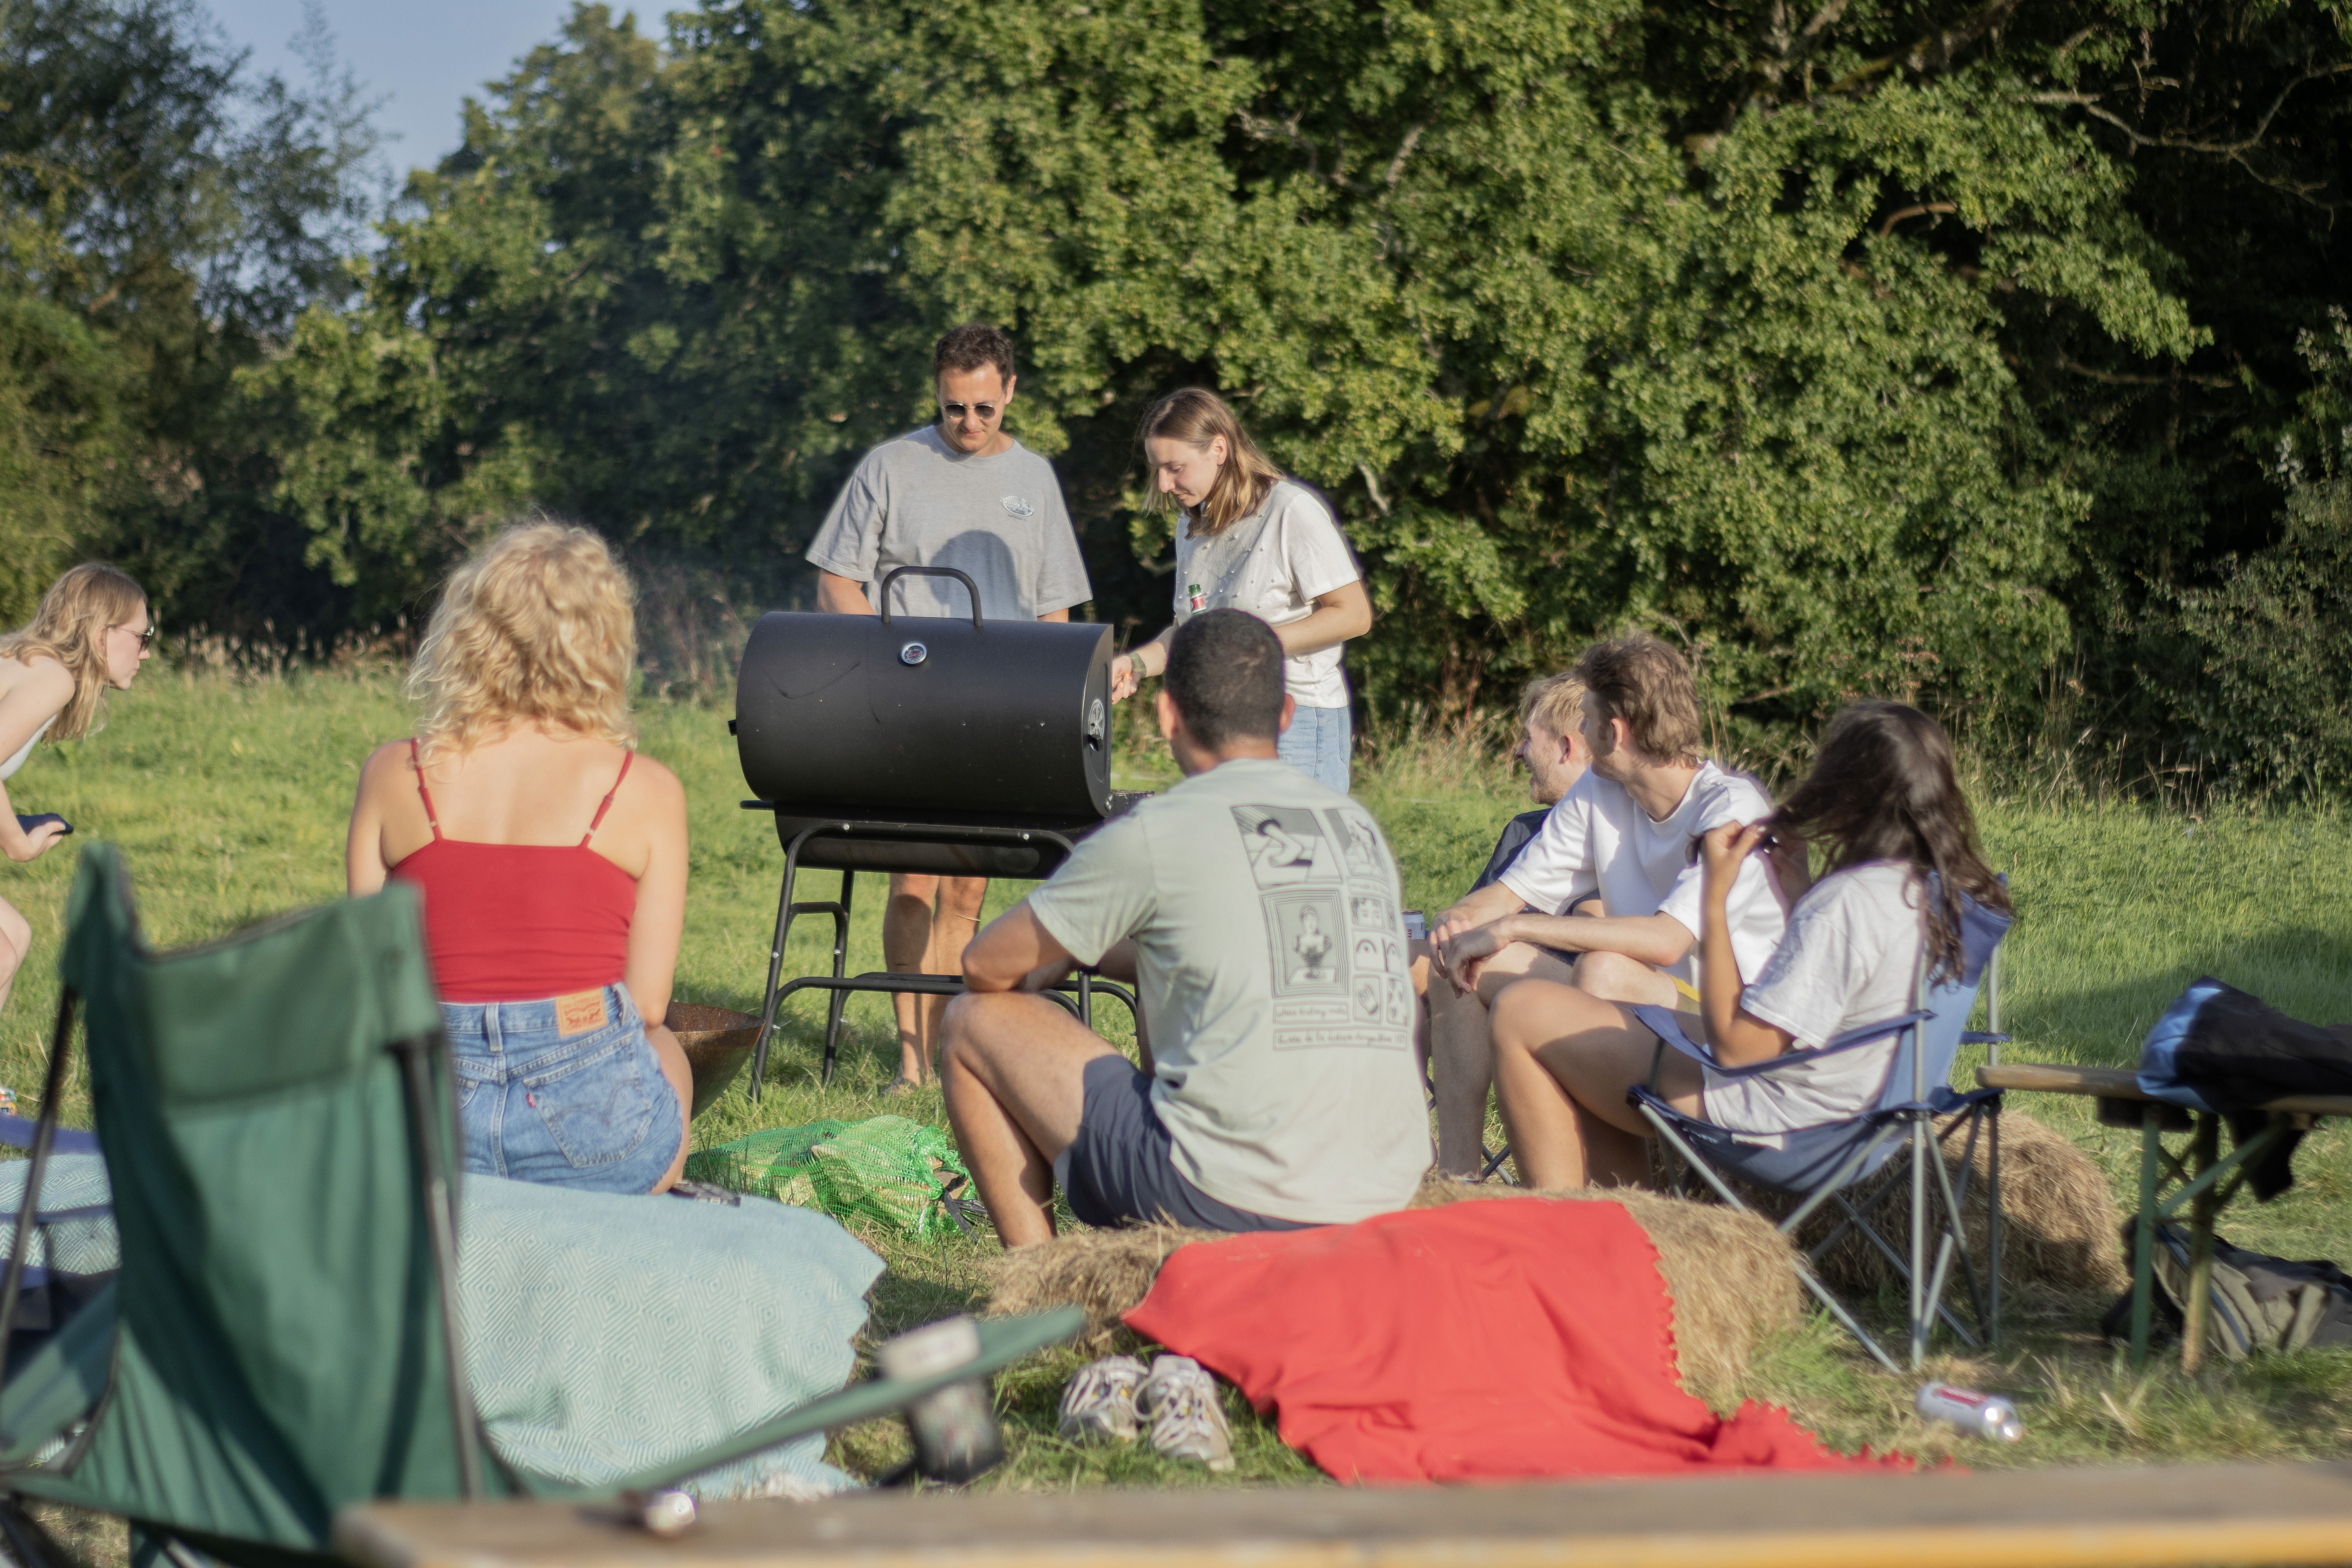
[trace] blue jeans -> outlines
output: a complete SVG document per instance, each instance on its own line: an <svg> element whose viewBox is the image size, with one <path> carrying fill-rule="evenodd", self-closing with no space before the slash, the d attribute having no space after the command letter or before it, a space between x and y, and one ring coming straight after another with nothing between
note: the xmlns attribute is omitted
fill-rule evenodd
<svg viewBox="0 0 2352 1568"><path fill-rule="evenodd" d="M1350 782L1349 766L1352 741L1351 713L1349 707L1311 707L1297 706L1291 726L1278 738L1277 754L1280 761L1297 767L1338 794L1348 795Z"/></svg>
<svg viewBox="0 0 2352 1568"><path fill-rule="evenodd" d="M684 1138L683 1112L646 1033L645 1024L625 984L572 996L520 1002L441 1005L450 1041L468 1173L601 1192L645 1194L667 1173Z"/></svg>

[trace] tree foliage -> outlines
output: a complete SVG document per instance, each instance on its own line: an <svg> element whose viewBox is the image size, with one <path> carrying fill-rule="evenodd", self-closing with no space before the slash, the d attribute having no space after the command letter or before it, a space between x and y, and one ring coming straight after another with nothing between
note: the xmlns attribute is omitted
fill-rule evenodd
<svg viewBox="0 0 2352 1568"><path fill-rule="evenodd" d="M0 0L0 617L21 619L54 572L78 551L105 551L142 574L171 609L234 624L234 605L253 584L277 511L256 494L268 469L238 403L233 378L309 304L346 292L346 261L379 202L363 180L373 141L357 89L331 70L331 47L316 16L299 42L317 75L299 88L273 76L254 79L188 0Z"/></svg>
<svg viewBox="0 0 2352 1568"><path fill-rule="evenodd" d="M1223 390L1282 462L1336 498L1383 616L1350 663L1376 708L1465 711L1628 622L1681 640L1701 658L1725 742L1770 749L1852 692L1912 694L1997 740L2025 735L2054 690L2081 690L2089 723L2149 752L2205 748L2225 716L2181 608L2286 538L2279 442L2307 426L2315 374L2294 346L2352 292L2335 232L2352 96L2352 8L2343 1L1736 0L1696 7L1602 0L729 0L672 16L660 40L590 5L470 111L464 149L416 175L350 302L313 306L279 353L239 374L275 516L299 539L320 616L383 620L420 599L448 556L528 498L591 520L648 560L692 561L754 595L785 592L799 551L857 452L929 416L928 342L971 317L1008 326L1025 354L1018 433L1057 460L1084 533L1101 616L1152 630L1167 614L1166 532L1139 509L1134 421L1158 393L1191 382Z"/></svg>

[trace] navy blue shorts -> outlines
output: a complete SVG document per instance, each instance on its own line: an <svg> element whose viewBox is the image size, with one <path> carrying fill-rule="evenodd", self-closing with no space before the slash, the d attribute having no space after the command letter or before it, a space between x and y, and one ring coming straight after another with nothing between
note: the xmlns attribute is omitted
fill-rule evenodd
<svg viewBox="0 0 2352 1568"><path fill-rule="evenodd" d="M1055 1175L1075 1216L1090 1226L1109 1227L1134 1221L1161 1221L1189 1227L1230 1232L1307 1229L1309 1226L1238 1209L1203 1193L1182 1175L1172 1160L1172 1138L1150 1100L1152 1078L1116 1054L1090 1059L1083 1072L1084 1102L1077 1137L1055 1163Z"/></svg>

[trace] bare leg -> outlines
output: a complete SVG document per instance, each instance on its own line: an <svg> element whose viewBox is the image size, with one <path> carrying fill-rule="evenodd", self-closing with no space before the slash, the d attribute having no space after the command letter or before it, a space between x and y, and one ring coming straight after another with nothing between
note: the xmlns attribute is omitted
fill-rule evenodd
<svg viewBox="0 0 2352 1568"><path fill-rule="evenodd" d="M32 938L29 923L20 912L4 901L0 901L0 1007L4 1007L13 989L14 979L29 953Z"/></svg>
<svg viewBox="0 0 2352 1568"><path fill-rule="evenodd" d="M989 883L983 878L942 877L938 879L937 900L922 968L926 973L950 975L961 974L963 952L977 932ZM942 1036L941 1023L949 996L917 997L921 1012L919 1037L922 1071L915 1076L917 1081L929 1081L935 1072L934 1058Z"/></svg>
<svg viewBox="0 0 2352 1568"><path fill-rule="evenodd" d="M1657 1091L1685 1114L1698 1115L1702 1078L1696 1063L1675 1050L1658 1058L1659 1040L1622 1005L1598 999L1570 985L1533 979L1509 987L1494 1007L1493 1037L1496 1088L1523 1184L1542 1189L1639 1184L1647 1177L1646 1125L1624 1098L1634 1084L1649 1082L1654 1062L1659 1074Z"/></svg>
<svg viewBox="0 0 2352 1568"><path fill-rule="evenodd" d="M941 879L928 874L895 873L890 876L883 924L883 943L886 966L891 973L921 973L924 969L931 942L934 921L933 908ZM929 1057L927 1026L931 1020L921 1005L928 998L899 993L892 997L902 1056L898 1075L903 1082L923 1082Z"/></svg>
<svg viewBox="0 0 2352 1568"><path fill-rule="evenodd" d="M961 973L962 951L975 933L987 887L987 879L902 873L893 874L884 922L885 963L891 972L955 975ZM931 1079L933 1051L948 997L901 994L893 996L902 1056L898 1075L902 1082L920 1084Z"/></svg>
<svg viewBox="0 0 2352 1568"><path fill-rule="evenodd" d="M1439 1170L1450 1174L1475 1177L1485 1164L1484 1137L1493 1071L1486 1008L1476 993L1456 993L1450 984L1441 979L1433 986L1428 1007L1436 1116Z"/></svg>
<svg viewBox="0 0 2352 1568"><path fill-rule="evenodd" d="M1573 984L1589 995L1617 1003L1654 1005L1672 1008L1695 1010L1695 1005L1678 990L1673 978L1662 970L1619 952L1596 951L1585 953L1575 966Z"/></svg>
<svg viewBox="0 0 2352 1568"><path fill-rule="evenodd" d="M1053 1003L1034 994L1013 992L968 994L952 999L945 1018L941 1074L950 1121L958 1145L1005 1249L1032 1245L1052 1238L1052 1161L1076 1137L1084 1105L1083 1072L1088 1061L1114 1053L1109 1046Z"/></svg>
<svg viewBox="0 0 2352 1568"><path fill-rule="evenodd" d="M677 1155L668 1170L652 1190L656 1193L665 1192L680 1179L690 1146L693 1091L691 1067L677 1037L665 1024L647 1024L646 1036L655 1051L662 1071L677 1096L681 1121L681 1134Z"/></svg>
<svg viewBox="0 0 2352 1568"><path fill-rule="evenodd" d="M1513 943L1494 956L1482 971L1475 992L1460 992L1443 975L1432 979L1428 999L1438 1134L1438 1168L1451 1174L1475 1176L1484 1166L1484 1138L1490 1089L1494 1082L1493 1058L1488 1040L1488 1007L1506 986L1530 977L1566 982L1574 971L1553 952L1525 943Z"/></svg>

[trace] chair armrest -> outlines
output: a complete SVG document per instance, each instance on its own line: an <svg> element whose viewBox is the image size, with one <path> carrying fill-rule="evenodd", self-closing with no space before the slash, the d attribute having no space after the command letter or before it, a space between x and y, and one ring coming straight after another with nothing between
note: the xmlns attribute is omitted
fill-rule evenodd
<svg viewBox="0 0 2352 1568"><path fill-rule="evenodd" d="M1740 1078L1757 1076L1871 1045L1933 1016L1929 1012L1917 1011L1843 1032L1819 1047L1789 1050L1777 1057L1738 1067L1714 1066L1714 1070L1721 1077Z"/></svg>

